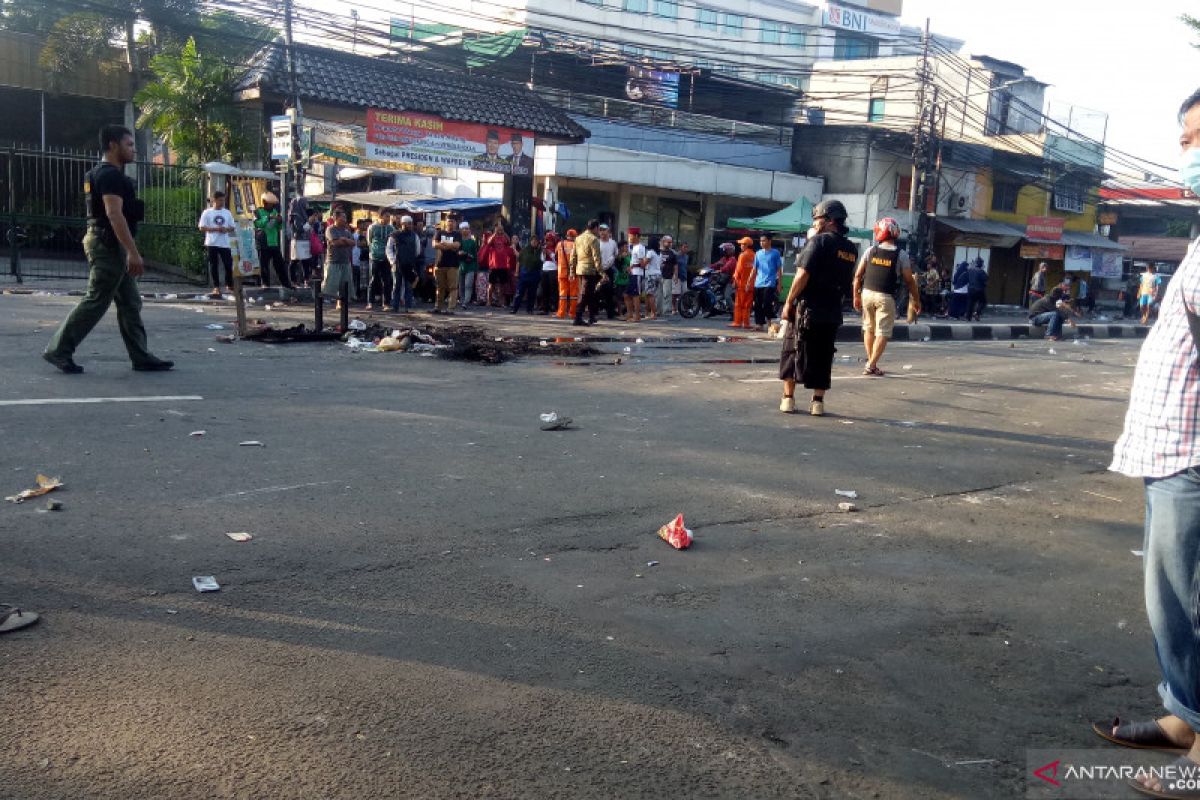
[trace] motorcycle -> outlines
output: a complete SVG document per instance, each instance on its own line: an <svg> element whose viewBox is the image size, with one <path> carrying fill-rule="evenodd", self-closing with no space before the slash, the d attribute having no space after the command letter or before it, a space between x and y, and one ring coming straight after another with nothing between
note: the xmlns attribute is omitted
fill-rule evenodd
<svg viewBox="0 0 1200 800"><path fill-rule="evenodd" d="M692 282L690 289L681 296L679 302L679 312L683 318L690 319L703 312L708 316L733 313L732 301L726 299L726 290L730 277L719 271L706 266Z"/></svg>

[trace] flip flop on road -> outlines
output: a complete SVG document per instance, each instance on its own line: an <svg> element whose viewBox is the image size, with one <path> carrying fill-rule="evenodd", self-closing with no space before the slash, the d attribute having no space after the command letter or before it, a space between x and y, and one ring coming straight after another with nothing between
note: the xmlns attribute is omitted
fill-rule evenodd
<svg viewBox="0 0 1200 800"><path fill-rule="evenodd" d="M1102 738L1112 743L1125 747L1137 749L1149 749L1175 753L1185 753L1189 748L1178 746L1169 739L1157 721L1131 722L1122 722L1118 716L1109 723L1096 722L1092 726L1093 731Z"/></svg>
<svg viewBox="0 0 1200 800"><path fill-rule="evenodd" d="M1155 790L1142 785L1137 779L1132 779L1127 782L1130 787L1143 796L1168 800L1193 800L1200 797L1200 788L1191 782L1195 780L1195 776L1200 773L1200 764L1192 760L1185 755L1180 757L1170 765L1174 772L1174 779L1190 784L1188 788L1171 788L1165 784L1161 790ZM1160 785L1171 782L1163 778L1159 778Z"/></svg>
<svg viewBox="0 0 1200 800"><path fill-rule="evenodd" d="M29 626L38 621L39 615L32 612L23 612L19 607L0 603L0 634L5 633Z"/></svg>

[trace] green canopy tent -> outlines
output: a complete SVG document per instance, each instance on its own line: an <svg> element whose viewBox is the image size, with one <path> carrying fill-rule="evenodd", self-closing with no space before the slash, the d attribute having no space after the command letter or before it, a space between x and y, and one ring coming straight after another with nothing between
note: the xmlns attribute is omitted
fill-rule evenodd
<svg viewBox="0 0 1200 800"><path fill-rule="evenodd" d="M813 205L807 198L801 197L790 205L773 213L760 217L729 217L726 222L726 229L762 230L777 233L803 234L812 226ZM847 235L852 238L870 241L873 235L872 231L852 228Z"/></svg>

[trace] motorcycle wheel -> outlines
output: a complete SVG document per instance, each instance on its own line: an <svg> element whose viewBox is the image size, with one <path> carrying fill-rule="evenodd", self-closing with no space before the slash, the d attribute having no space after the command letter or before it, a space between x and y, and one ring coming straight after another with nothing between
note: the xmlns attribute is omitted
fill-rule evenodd
<svg viewBox="0 0 1200 800"><path fill-rule="evenodd" d="M693 319L700 310L700 304L698 292L694 291L688 291L681 296L679 302L679 312L682 317L686 319Z"/></svg>

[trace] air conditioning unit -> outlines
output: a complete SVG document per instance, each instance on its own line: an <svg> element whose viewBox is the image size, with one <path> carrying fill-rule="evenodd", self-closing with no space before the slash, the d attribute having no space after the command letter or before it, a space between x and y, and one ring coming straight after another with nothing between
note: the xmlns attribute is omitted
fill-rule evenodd
<svg viewBox="0 0 1200 800"><path fill-rule="evenodd" d="M948 215L957 217L966 215L969 209L969 205L968 198L963 194L956 192L947 192L947 211Z"/></svg>

